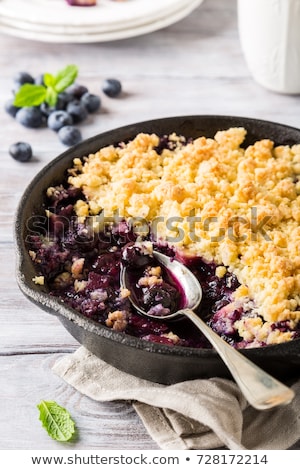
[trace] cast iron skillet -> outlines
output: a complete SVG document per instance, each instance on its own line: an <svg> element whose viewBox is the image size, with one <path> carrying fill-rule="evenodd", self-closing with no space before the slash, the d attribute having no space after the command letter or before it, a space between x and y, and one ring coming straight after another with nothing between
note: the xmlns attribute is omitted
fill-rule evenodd
<svg viewBox="0 0 300 470"><path fill-rule="evenodd" d="M17 279L20 289L30 300L49 313L56 315L69 332L83 345L94 354L117 368L133 375L155 382L167 384L198 378L217 376L230 378L230 373L214 350L179 347L153 343L124 334L116 332L85 317L63 304L56 298L48 296L46 287L36 286L32 280L36 274L25 243L28 230L35 229L30 225L36 223L36 215L44 215L43 203L45 191L48 187L61 183L64 179L66 170L71 167L73 158L93 153L101 147L132 139L140 132L162 135L174 132L189 137L197 137L202 136L213 137L217 131L233 127L246 127L247 137L244 145L248 145L259 139L268 138L279 144L291 145L300 142L300 130L288 126L261 120L240 117L204 115L171 117L132 124L97 135L69 149L52 161L37 174L24 193L17 210L15 221L15 230L17 261ZM281 379L291 378L296 375L300 365L300 338L290 342L266 347L242 350L242 353L273 375Z"/></svg>

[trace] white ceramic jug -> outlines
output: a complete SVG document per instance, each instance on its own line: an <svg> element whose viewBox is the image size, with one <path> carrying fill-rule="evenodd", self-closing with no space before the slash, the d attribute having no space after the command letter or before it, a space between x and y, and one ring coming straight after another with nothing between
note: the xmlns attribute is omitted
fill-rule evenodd
<svg viewBox="0 0 300 470"><path fill-rule="evenodd" d="M254 79L263 86L271 90L282 93L295 94L300 93L300 0L238 0L238 23L241 45L249 69Z"/></svg>

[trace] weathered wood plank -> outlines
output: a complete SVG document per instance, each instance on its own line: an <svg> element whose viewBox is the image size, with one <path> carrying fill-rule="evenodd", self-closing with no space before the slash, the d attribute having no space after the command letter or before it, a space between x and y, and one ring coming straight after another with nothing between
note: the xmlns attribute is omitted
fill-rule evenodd
<svg viewBox="0 0 300 470"><path fill-rule="evenodd" d="M62 356L57 354L52 355L42 354L13 357L0 357L0 400L1 404L0 423L0 449L46 449L58 450L69 449L153 449L157 448L156 444L150 439L142 423L129 403L119 401L106 403L96 402L80 394L53 373L50 367ZM42 400L54 400L68 409L76 423L78 432L74 442L63 444L53 441L42 427L38 418L39 414L36 405Z"/></svg>

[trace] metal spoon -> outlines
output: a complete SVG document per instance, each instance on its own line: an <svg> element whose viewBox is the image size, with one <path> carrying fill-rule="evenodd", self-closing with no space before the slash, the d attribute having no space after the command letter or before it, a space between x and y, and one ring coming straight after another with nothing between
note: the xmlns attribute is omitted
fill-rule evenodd
<svg viewBox="0 0 300 470"><path fill-rule="evenodd" d="M158 316L149 314L145 311L133 300L132 296L129 297L132 304L139 313L147 317L163 320L169 320L181 315L188 317L200 330L207 338L218 353L228 368L243 394L248 401L254 408L262 410L290 403L296 394L293 391L263 370L231 346L210 328L193 310L199 306L202 298L202 289L197 279L191 271L181 263L166 256L154 250L153 255L161 265L171 272L181 285L186 299L186 304L184 308L168 315ZM127 267L122 266L120 279L121 286L130 290Z"/></svg>

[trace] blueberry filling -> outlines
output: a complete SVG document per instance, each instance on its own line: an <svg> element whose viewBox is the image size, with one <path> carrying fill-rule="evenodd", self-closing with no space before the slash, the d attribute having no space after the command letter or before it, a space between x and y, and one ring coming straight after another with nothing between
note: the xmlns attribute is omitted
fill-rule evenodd
<svg viewBox="0 0 300 470"><path fill-rule="evenodd" d="M138 282L142 279L153 278L150 272L158 267L149 254L141 255L136 244L136 236L123 220L118 227L112 226L105 232L94 234L90 233L88 225L80 222L71 209L71 202L78 193L73 188L69 190L61 186L55 189L48 202L51 209L55 207L56 213L50 213L47 233L29 235L29 251L41 275L45 277L50 295L57 297L66 304L95 321L131 335L155 342L195 347L209 347L207 341L187 319L166 323L160 320L150 319L140 316L132 307L128 297L120 288L120 267L122 261L132 267L133 293L145 308L157 316L180 308L183 299L180 287L166 272L162 273L162 281L157 284ZM214 302L204 295L204 301L206 308ZM156 246L158 250L172 252L164 247Z"/></svg>
<svg viewBox="0 0 300 470"><path fill-rule="evenodd" d="M122 260L123 264L127 265L127 278L131 293L131 297L136 305L143 311L155 317L165 316L175 312L184 306L184 294L180 285L176 279L162 266L152 257L148 254L143 254L141 248L134 245L128 245L123 250L123 256ZM128 255L128 253L133 254L135 255Z"/></svg>
<svg viewBox="0 0 300 470"><path fill-rule="evenodd" d="M184 306L183 294L177 282L151 257L151 253L144 249L133 230L129 228L125 220L107 227L105 231L96 233L91 230L89 223L80 221L75 215L73 205L81 193L73 188L66 188L62 185L52 189L48 195L47 207L50 207L47 228L43 227L42 232L29 235L29 251L41 275L45 277L50 294L89 318L114 329L149 341L191 347L210 347L209 343L193 325L186 319L165 322L158 317L173 312ZM213 263L207 263L200 257L184 257L178 254L170 247L157 243L155 249L178 259L189 267L201 284L203 292L203 299L197 313L221 336L235 347L248 347L247 343L239 335L234 323L253 314L242 306L232 308L233 294L240 285L235 275L227 270L221 278L216 275L217 266ZM136 312L132 306L127 293L120 290L120 272L121 262L129 267L132 288L131 293L138 305L159 319L151 319L143 317ZM289 321L272 323L272 330L289 331ZM152 245L150 234L142 241ZM300 335L295 331L295 338Z"/></svg>
<svg viewBox="0 0 300 470"><path fill-rule="evenodd" d="M123 220L116 226L109 226L106 231L96 234L91 232L88 225L74 216L73 207L74 200L80 195L74 188L65 188L61 186L55 188L49 196L48 205L54 213L50 212L47 233L30 235L29 250L40 272L46 279L50 294L56 297L85 316L95 321L131 335L155 342L193 347L210 347L207 341L189 321L184 319L167 323L159 320L159 316L182 308L183 296L179 284L146 252L142 253L135 234ZM215 264L206 264L200 257L185 261L196 275L204 288L203 299L199 313L208 321L212 313L231 302L232 290L229 285L235 288L238 284L236 278L230 274L220 279L214 275ZM133 289L131 293L139 304L152 314L157 316L158 320L142 317L133 309L127 295L120 288L120 271L121 261L131 268L132 283ZM172 249L158 244L155 248L172 256L176 253ZM232 341L229 330L227 340Z"/></svg>
<svg viewBox="0 0 300 470"><path fill-rule="evenodd" d="M172 345L201 348L211 348L210 344L189 320L183 319L166 322L158 317L177 311L184 306L184 296L180 286L163 267L158 264L151 254L153 248L171 257L177 258L193 272L201 284L203 297L197 312L217 333L236 348L266 346L263 340L259 341L250 335L241 335L240 328L247 327L247 322L254 319L264 325L264 320L257 315L255 302L249 298L236 301L235 294L240 285L236 276L225 266L221 266L197 256L186 256L165 243L152 239L150 222L147 235L139 236L125 219L110 223L98 230L94 230L92 217L81 218L76 215L74 206L79 199L86 200L81 191L71 186L62 185L48 189L45 204L47 211L47 220L40 219L38 225L40 230L32 229L28 238L28 249L37 270L39 276L43 276L50 294L88 318L115 330L149 341ZM300 336L300 324L295 328L289 320L270 323L270 330L280 333L291 332L293 339ZM120 287L120 272L122 263L128 268L130 279L130 293ZM133 307L129 299L129 295L145 310L157 318L152 319L141 316ZM159 154L165 149L172 150L175 143L164 136L156 150ZM188 141L182 138L181 145L185 145Z"/></svg>

